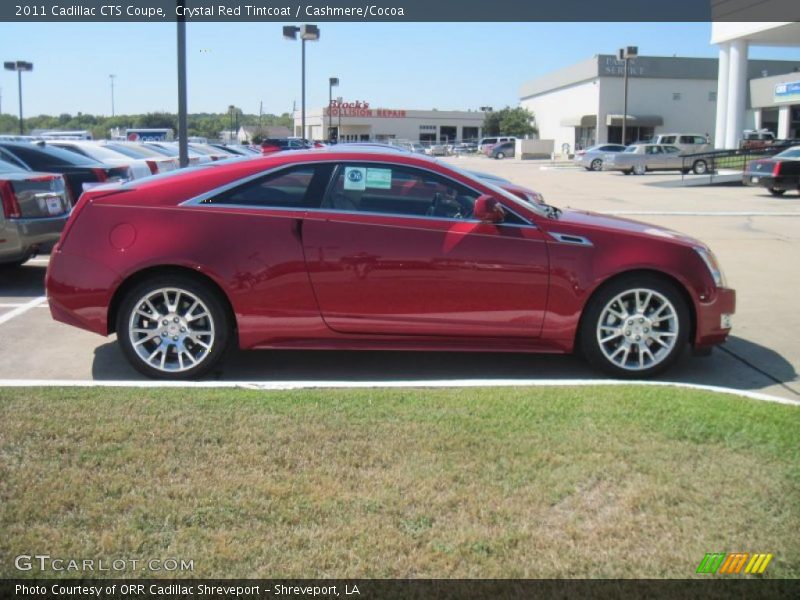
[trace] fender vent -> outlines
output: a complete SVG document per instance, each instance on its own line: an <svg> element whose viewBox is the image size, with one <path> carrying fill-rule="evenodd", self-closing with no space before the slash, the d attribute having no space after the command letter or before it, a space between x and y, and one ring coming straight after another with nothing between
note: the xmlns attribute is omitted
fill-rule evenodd
<svg viewBox="0 0 800 600"><path fill-rule="evenodd" d="M570 234L566 234L551 232L549 232L552 237L558 242L563 243L584 246L593 246L590 240L584 237Z"/></svg>

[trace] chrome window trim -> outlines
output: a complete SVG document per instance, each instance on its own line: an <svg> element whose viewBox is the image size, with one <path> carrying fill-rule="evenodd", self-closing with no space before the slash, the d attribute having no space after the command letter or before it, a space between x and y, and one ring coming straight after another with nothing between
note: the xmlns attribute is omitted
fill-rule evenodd
<svg viewBox="0 0 800 600"><path fill-rule="evenodd" d="M332 212L342 214L357 214L440 220L460 222L481 222L476 219L460 219L419 215L405 215L393 213L382 213L366 211L344 211L335 209L299 207L294 208L231 204L221 203L217 204L211 203L205 204L205 201L238 187L281 170L294 167L313 166L317 164L333 164L356 163L393 165L384 161L370 160L341 160L324 160L289 163L282 164L271 169L241 178L184 201L177 206L184 207L198 206L207 207L232 207L259 210L264 210L320 212ZM468 189L477 194L482 195L480 191L449 176L427 168L414 165L397 164L397 166L425 171ZM503 209L521 220L522 224L503 223L503 225L515 227L529 227L539 229L531 220L510 209L503 203ZM336 173L332 173L331 180Z"/></svg>

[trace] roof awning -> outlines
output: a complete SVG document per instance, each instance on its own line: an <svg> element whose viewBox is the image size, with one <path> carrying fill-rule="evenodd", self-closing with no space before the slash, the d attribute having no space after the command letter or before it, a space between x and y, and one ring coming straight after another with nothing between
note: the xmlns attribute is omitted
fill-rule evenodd
<svg viewBox="0 0 800 600"><path fill-rule="evenodd" d="M575 116L562 119L560 123L562 127L596 127L597 123L597 115L585 115L581 116Z"/></svg>
<svg viewBox="0 0 800 600"><path fill-rule="evenodd" d="M629 115L627 117L627 125L637 127L654 127L663 125L663 117L656 115ZM611 126L622 126L623 118L623 114L608 114L606 117L606 125Z"/></svg>

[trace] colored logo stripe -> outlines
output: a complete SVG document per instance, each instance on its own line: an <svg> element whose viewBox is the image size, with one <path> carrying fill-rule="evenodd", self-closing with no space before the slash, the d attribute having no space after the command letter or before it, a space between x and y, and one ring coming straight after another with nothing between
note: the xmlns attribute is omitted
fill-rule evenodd
<svg viewBox="0 0 800 600"><path fill-rule="evenodd" d="M697 568L696 573L709 574L713 574L719 572L721 574L740 574L744 568L744 574L763 574L774 554L766 554L732 553L728 554L724 553L706 553L703 559Z"/></svg>

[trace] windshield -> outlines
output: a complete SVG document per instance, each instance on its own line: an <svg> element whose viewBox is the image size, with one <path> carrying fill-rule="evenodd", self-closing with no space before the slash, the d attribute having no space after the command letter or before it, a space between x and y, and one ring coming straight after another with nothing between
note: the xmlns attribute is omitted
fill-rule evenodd
<svg viewBox="0 0 800 600"><path fill-rule="evenodd" d="M546 205L541 205L527 202L518 197L495 184L492 180L479 178L480 184L491 189L493 193L510 201L515 205L524 209L531 210L543 216L548 216L548 210ZM443 163L437 160L437 163L471 180L476 180L476 174L450 164Z"/></svg>
<svg viewBox="0 0 800 600"><path fill-rule="evenodd" d="M800 147L794 147L786 150L776 155L775 154L775 158L800 158Z"/></svg>

